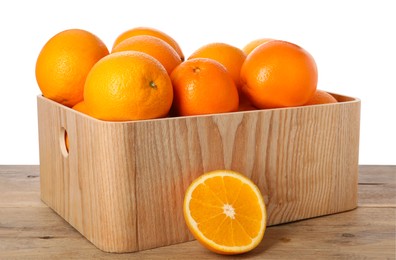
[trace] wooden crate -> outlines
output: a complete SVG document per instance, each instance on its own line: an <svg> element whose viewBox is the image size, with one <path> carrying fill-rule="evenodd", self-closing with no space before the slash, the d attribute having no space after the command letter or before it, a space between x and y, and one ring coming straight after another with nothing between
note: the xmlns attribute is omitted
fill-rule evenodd
<svg viewBox="0 0 396 260"><path fill-rule="evenodd" d="M268 225L272 225L355 209L357 205L358 153L360 118L360 100L334 94L340 103L282 109L260 110L201 116L183 117L127 122L108 122L97 120L40 96L37 97L38 107L41 192L42 200L103 252L131 252L193 240L183 220L182 205L185 190L193 180L204 172L217 169L230 169L243 173L256 183L264 196L268 213ZM64 131L69 135L70 151L65 150Z"/></svg>

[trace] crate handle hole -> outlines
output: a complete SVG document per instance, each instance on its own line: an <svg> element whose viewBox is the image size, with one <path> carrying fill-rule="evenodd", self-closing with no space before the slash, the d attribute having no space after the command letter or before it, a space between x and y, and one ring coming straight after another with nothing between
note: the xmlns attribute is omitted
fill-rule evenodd
<svg viewBox="0 0 396 260"><path fill-rule="evenodd" d="M68 157L69 153L69 140L67 132L65 128L63 127L61 127L60 136L59 140L61 152L64 157Z"/></svg>

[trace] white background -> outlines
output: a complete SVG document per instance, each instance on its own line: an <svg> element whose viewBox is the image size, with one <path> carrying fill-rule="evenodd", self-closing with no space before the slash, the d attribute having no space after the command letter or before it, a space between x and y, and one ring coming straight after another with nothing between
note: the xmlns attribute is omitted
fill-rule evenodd
<svg viewBox="0 0 396 260"><path fill-rule="evenodd" d="M125 30L138 26L148 26L157 28L167 33L177 40L187 57L197 48L207 43L219 41L228 43L241 48L250 41L257 38L267 37L291 41L301 46L313 55L317 63L319 74L318 88L333 92L360 98L362 101L360 143L360 164L396 164L396 94L396 11L394 1L353 1L349 0L337 1L253 1L246 0L232 1L219 0L181 1L170 0L156 1L151 0L131 1L76 1L11 0L0 2L0 89L0 164L39 164L36 96L40 94L35 78L35 63L40 50L47 40L60 31L71 28L81 28L92 32L102 39L110 49L116 37Z"/></svg>

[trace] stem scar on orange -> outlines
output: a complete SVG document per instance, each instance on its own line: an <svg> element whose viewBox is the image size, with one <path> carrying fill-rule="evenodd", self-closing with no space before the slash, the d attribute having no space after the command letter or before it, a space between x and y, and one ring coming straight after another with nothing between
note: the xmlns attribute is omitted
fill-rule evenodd
<svg viewBox="0 0 396 260"><path fill-rule="evenodd" d="M259 189L250 179L239 173L229 170L216 170L202 175L192 182L186 191L183 206L184 218L189 229L196 239L207 248L212 251L221 254L239 254L247 252L255 248L262 241L266 227L267 216L266 209L263 198Z"/></svg>

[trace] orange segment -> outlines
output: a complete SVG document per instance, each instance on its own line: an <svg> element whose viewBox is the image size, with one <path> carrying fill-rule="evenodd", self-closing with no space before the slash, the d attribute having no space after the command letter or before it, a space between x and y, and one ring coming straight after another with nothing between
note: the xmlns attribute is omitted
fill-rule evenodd
<svg viewBox="0 0 396 260"><path fill-rule="evenodd" d="M213 193L209 186L205 185L200 185L200 186L196 188L193 192L193 198L197 200L205 202L205 204L213 205L214 206L220 206L222 205L222 201L216 196L213 196Z"/></svg>
<svg viewBox="0 0 396 260"><path fill-rule="evenodd" d="M218 228L223 222L225 218L224 217L221 213L220 215L215 215L208 219L208 220L197 223L197 227L202 233L204 235L209 239L214 239L218 232ZM212 228L215 227L217 228Z"/></svg>
<svg viewBox="0 0 396 260"><path fill-rule="evenodd" d="M224 186L223 177L219 177L221 176L218 177L210 178L205 181L205 183L211 191L221 202L221 203L226 202L228 203L228 198L227 200L226 192Z"/></svg>
<svg viewBox="0 0 396 260"><path fill-rule="evenodd" d="M194 212L196 211L190 212L193 214L193 218L196 219L197 223L198 223L209 220L213 218L218 215L221 215L223 212L221 206L216 206L209 204L206 203L196 199L192 199L190 203L190 204L192 208L196 208L198 207L204 209L204 211L200 212Z"/></svg>
<svg viewBox="0 0 396 260"><path fill-rule="evenodd" d="M260 243L263 237L266 227L266 208L260 191L252 181L243 175L233 171L227 170L218 170L203 174L192 183L186 191L184 203L184 216L188 227L196 239L206 247L215 252L222 254L238 254L250 251Z"/></svg>
<svg viewBox="0 0 396 260"><path fill-rule="evenodd" d="M225 185L226 194L227 198L230 203L234 203L238 197L239 193L239 191L241 188L243 184L242 182L237 179L231 177L225 176L224 178L223 176L224 187ZM227 192L228 189L231 192ZM238 192L235 192L236 191Z"/></svg>
<svg viewBox="0 0 396 260"><path fill-rule="evenodd" d="M259 230L260 223L261 225L260 220L247 217L249 216L240 215L236 216L237 222L240 223L244 223L243 229L250 237L254 237L258 235L257 231Z"/></svg>

